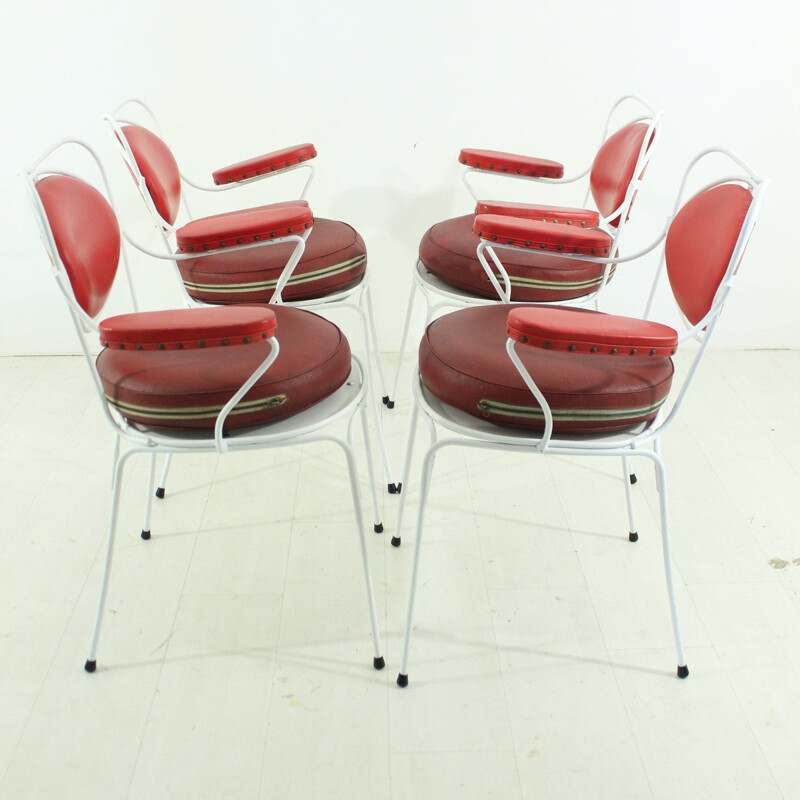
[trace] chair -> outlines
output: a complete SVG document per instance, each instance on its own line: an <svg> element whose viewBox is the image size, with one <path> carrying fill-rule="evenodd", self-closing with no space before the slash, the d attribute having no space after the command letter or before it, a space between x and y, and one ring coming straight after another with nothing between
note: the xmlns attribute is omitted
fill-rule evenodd
<svg viewBox="0 0 800 800"><path fill-rule="evenodd" d="M669 326L643 319L616 316L579 308L497 304L463 309L438 318L428 326L420 346L419 373L413 384L413 405L406 451L411 452L419 415L429 423L432 441L423 458L404 651L398 685L407 686L409 653L425 513L435 457L444 447L461 446L533 455L612 456L622 458L624 475L630 474L629 460L636 456L651 460L655 468L660 502L660 519L668 598L677 652L679 678L689 675L681 640L672 579L665 466L660 455L660 440L678 414L726 300L754 224L766 182L729 151L713 149L697 155L684 176L672 220L653 248L664 239L664 250L653 288L666 268L671 290L688 330L682 335ZM478 215L474 227L484 249L499 248L515 253L544 246L548 253L570 252L592 236L586 230L494 215ZM688 182L698 165L715 153L733 161L740 174L712 183L684 203ZM685 380L667 407L673 375L672 354L690 336L701 341ZM624 479L632 542L637 540L631 484ZM407 490L402 494L394 545L398 545ZM436 440L439 427L454 435ZM408 480L408 461L401 480Z"/></svg>
<svg viewBox="0 0 800 800"><path fill-rule="evenodd" d="M357 475L352 443L356 420L361 419L370 469L368 430L363 410L367 386L364 368L337 327L316 314L282 305L211 307L122 314L97 322L122 262L126 274L128 269L117 220L107 197L77 176L48 166L53 159L85 150L95 160L106 195L110 196L102 168L93 151L81 142L67 139L48 150L26 173L26 182L56 281L67 303L106 418L115 434L112 497L105 565L95 626L85 670L95 672L99 636L106 602L124 466L134 454L150 454L150 477L142 538L150 539L150 511L156 454L229 452L282 447L321 441L334 442L343 449L348 470L368 600L376 670L384 667L368 562ZM290 268L299 260L305 243L303 236L288 231L309 231L314 220L306 205L264 209L251 217L251 236L259 241L233 247L252 250L291 246ZM327 429L335 422L347 425L346 441Z"/></svg>
<svg viewBox="0 0 800 800"><path fill-rule="evenodd" d="M214 185L197 184L180 172L176 160L162 137L154 113L140 100L130 98L105 118L114 142L124 160L168 252L192 252L195 257L175 262L187 305L273 303L314 310L320 313L342 307L357 312L361 323L365 349L365 366L370 375L373 356L382 388L385 383L380 360L368 278L366 248L360 235L348 223L316 217L313 236L308 236L304 253L292 271L286 268L292 250L290 245L276 246L268 252L261 250L203 249L186 243L186 227L201 235L215 235L218 225L223 224L235 243L242 239L235 228L245 223L242 210L192 220L182 184L207 192L225 192L237 187L298 170L308 171L308 177L297 199L271 205L307 205L305 196L315 171L309 161L317 156L314 145L307 143L289 147L219 169L212 174ZM396 490L376 407L372 406L390 494ZM190 223L179 228L175 226L182 208ZM132 244L152 256L164 257L131 240ZM144 117L144 125L126 118L132 112L137 118ZM380 389L385 403L389 402L387 391ZM158 495L164 495L162 481Z"/></svg>
<svg viewBox="0 0 800 800"><path fill-rule="evenodd" d="M597 230L597 256L617 255L630 210L657 141L662 114L636 96L625 96L616 102L609 113L599 148L591 166L566 179L562 163L503 152L463 148L458 159L467 168L462 177L476 204L475 212L437 223L426 232L421 241L406 312L398 362L390 398L396 397L401 361L405 350L416 293L421 292L426 304L426 326L442 309L498 302L555 303L598 303L600 294L614 272L614 263L600 260L555 258L548 253L525 251L507 253L502 264L496 257L491 265L476 254L479 241L472 231L475 213L508 215ZM581 209L481 199L470 178L476 175L509 178L543 184L573 184L588 176L588 184ZM622 105L636 104L637 116L612 132L612 121ZM587 206L591 194L597 210Z"/></svg>

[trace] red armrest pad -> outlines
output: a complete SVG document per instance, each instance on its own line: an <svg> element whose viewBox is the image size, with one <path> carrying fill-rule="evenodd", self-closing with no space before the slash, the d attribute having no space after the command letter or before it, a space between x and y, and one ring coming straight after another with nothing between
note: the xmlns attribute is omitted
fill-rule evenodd
<svg viewBox="0 0 800 800"><path fill-rule="evenodd" d="M499 215L477 215L474 222L473 231L479 237L488 241L528 248L584 255L608 256L612 240L610 236L599 229L562 225L555 225L551 222L546 222Z"/></svg>
<svg viewBox="0 0 800 800"><path fill-rule="evenodd" d="M466 148L460 151L459 162L472 168L529 177L557 179L563 177L565 167L561 163L544 159L490 150Z"/></svg>
<svg viewBox="0 0 800 800"><path fill-rule="evenodd" d="M124 349L149 350L182 349L194 349L208 347L247 344L271 337L276 330L276 318L273 310L265 307L247 306L236 306L183 309L125 314L108 318L100 323L100 336L103 346Z"/></svg>
<svg viewBox="0 0 800 800"><path fill-rule="evenodd" d="M250 243L301 233L313 224L313 215L307 203L280 203L221 214L194 220L176 231L176 238L179 252L190 252L204 251Z"/></svg>
<svg viewBox="0 0 800 800"><path fill-rule="evenodd" d="M600 223L600 217L599 212L587 209L572 208L499 201L481 201L476 205L475 214L493 214L538 220L544 222L564 223L568 225L578 225L582 227L597 227Z"/></svg>
<svg viewBox="0 0 800 800"><path fill-rule="evenodd" d="M619 355L669 357L675 353L678 341L678 334L672 327L649 321L577 309L563 308L533 307L515 307L508 314L508 333L511 338L523 344L550 350L607 355Z"/></svg>
<svg viewBox="0 0 800 800"><path fill-rule="evenodd" d="M313 144L306 143L285 148L225 167L212 173L214 183L218 185L237 182L278 171L301 163L317 156L317 152Z"/></svg>

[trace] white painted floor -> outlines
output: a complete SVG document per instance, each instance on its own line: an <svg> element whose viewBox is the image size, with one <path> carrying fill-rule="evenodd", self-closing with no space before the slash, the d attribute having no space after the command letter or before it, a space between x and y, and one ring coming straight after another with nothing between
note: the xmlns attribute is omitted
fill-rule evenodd
<svg viewBox="0 0 800 800"><path fill-rule="evenodd" d="M139 539L146 464L130 468L96 674L83 671L98 593L109 496L111 440L80 358L0 358L0 496L4 512L0 562L0 798L414 798L799 798L800 781L800 352L710 352L679 423L665 436L679 606L691 676L679 681L665 597L652 470L641 465L635 489L640 540L629 544L620 464L446 451L436 460L407 690L397 686L414 531L404 525L402 548L389 546L399 497L382 494L384 533L368 540L388 668L375 672L347 481L334 446L176 460L164 500L155 502L152 540ZM393 411L382 410L387 441L399 472L409 405L405 390ZM411 477L407 518L414 519L419 483Z"/></svg>

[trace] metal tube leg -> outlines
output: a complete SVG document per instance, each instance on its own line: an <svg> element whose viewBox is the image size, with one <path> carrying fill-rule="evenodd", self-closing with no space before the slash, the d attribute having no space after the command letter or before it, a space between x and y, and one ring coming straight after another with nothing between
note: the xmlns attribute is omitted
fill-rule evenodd
<svg viewBox="0 0 800 800"><path fill-rule="evenodd" d="M669 605L675 639L678 662L677 674L679 678L686 678L689 673L684 652L678 618L673 579L671 553L669 534L665 467L662 461L655 460L659 491L662 537L662 545Z"/></svg>
<svg viewBox="0 0 800 800"><path fill-rule="evenodd" d="M89 651L89 656L84 666L86 672L94 672L96 668L96 656L101 626L105 608L116 532L120 490L122 474L125 462L130 453L125 453L122 457L117 459L114 469L112 481L112 494L105 562L99 601L94 628Z"/></svg>
<svg viewBox="0 0 800 800"><path fill-rule="evenodd" d="M412 277L411 290L408 301L400 347L391 396L392 404L396 398L403 357L406 345L415 298L416 288L416 282Z"/></svg>
<svg viewBox="0 0 800 800"><path fill-rule="evenodd" d="M372 390L371 353L369 327L369 322L362 308L350 305L356 309L361 319L365 350L364 371L365 393L369 398L370 411L373 415L382 456L387 484L388 491L391 495L398 491L397 486L394 481L380 421L380 408L376 396Z"/></svg>
<svg viewBox="0 0 800 800"><path fill-rule="evenodd" d="M419 410L416 402L412 400L412 408L407 437L401 479L398 489L407 484L414 444ZM401 543L401 533L402 521L406 499L408 494L408 489L402 494L399 505L396 523L395 533L391 540L391 544L395 547L399 547Z"/></svg>
<svg viewBox="0 0 800 800"><path fill-rule="evenodd" d="M357 470L352 448L344 442L337 440L344 450L347 462L359 540L371 626L374 652L373 665L375 669L384 669L385 661L383 657L378 626L377 614L366 546L366 542L360 498Z"/></svg>
<svg viewBox="0 0 800 800"><path fill-rule="evenodd" d="M165 460L162 473L157 490L156 489L155 496L160 499L163 499L165 495L165 489L166 481L171 464L173 453L168 453Z"/></svg>
<svg viewBox="0 0 800 800"><path fill-rule="evenodd" d="M147 488L146 494L145 511L141 534L141 539L148 540L151 538L150 522L152 508L153 486L155 478L156 454L154 450L150 456L149 462Z"/></svg>
<svg viewBox="0 0 800 800"><path fill-rule="evenodd" d="M119 458L120 444L120 438L119 434L115 433L112 454L112 488L113 486L113 481L114 471Z"/></svg>
<svg viewBox="0 0 800 800"><path fill-rule="evenodd" d="M634 542L638 541L638 534L636 526L632 492L632 482L630 479L631 473L629 457L623 457L623 481L625 488L626 499L629 519L629 541Z"/></svg>
<svg viewBox="0 0 800 800"><path fill-rule="evenodd" d="M368 422L362 403L357 412L361 418L363 434L366 452L368 479L372 499L374 524L373 528L375 533L382 533L384 529L383 525L381 521L377 494L374 469L372 457L370 436Z"/></svg>
<svg viewBox="0 0 800 800"><path fill-rule="evenodd" d="M429 449L424 459L420 487L420 496L417 520L417 524L408 607L407 612L406 627L401 668L397 678L397 684L401 687L406 687L408 683L408 664L410 643L417 586L425 507L428 495L432 468L436 453Z"/></svg>
<svg viewBox="0 0 800 800"><path fill-rule="evenodd" d="M366 312L371 336L373 357L378 370L378 374L383 404L390 408L394 408L394 403L386 391L386 383L381 361L374 315L369 286L366 286L363 291L361 297L366 307Z"/></svg>

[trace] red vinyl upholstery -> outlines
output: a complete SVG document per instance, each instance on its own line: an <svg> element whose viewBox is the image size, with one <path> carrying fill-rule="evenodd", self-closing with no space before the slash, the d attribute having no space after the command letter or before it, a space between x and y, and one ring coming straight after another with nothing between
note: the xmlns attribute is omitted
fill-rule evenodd
<svg viewBox="0 0 800 800"><path fill-rule="evenodd" d="M460 151L459 162L472 168L531 177L557 179L563 177L565 167L561 163L545 159L491 150L465 148Z"/></svg>
<svg viewBox="0 0 800 800"><path fill-rule="evenodd" d="M313 215L307 204L299 205L283 203L236 211L206 217L191 221L176 231L177 248L180 253L212 250L303 233L313 223Z"/></svg>
<svg viewBox="0 0 800 800"><path fill-rule="evenodd" d="M646 320L600 313L582 313L572 308L548 307L519 307L511 309L508 316L508 336L521 343L548 350L588 354L651 357L668 357L675 353L678 342L678 332L666 325Z"/></svg>
<svg viewBox="0 0 800 800"><path fill-rule="evenodd" d="M60 257L64 264L77 302L86 313L93 317L102 310L115 279L120 257L120 232L114 213L105 198L95 189L79 179L64 175L49 175L37 181L36 189L46 214ZM89 219L93 224L86 224Z"/></svg>
<svg viewBox="0 0 800 800"><path fill-rule="evenodd" d="M665 251L667 270L674 296L682 312L692 324L699 323L710 309L720 283L727 269L744 220L752 201L752 193L741 185L725 184L705 191L686 203L671 223L666 242Z"/></svg>
<svg viewBox="0 0 800 800"><path fill-rule="evenodd" d="M102 321L99 326L102 346L120 349L149 350L186 349L247 344L273 336L276 328L276 318L273 310L265 307L240 306L231 308L198 308L129 313L108 318Z"/></svg>
<svg viewBox="0 0 800 800"><path fill-rule="evenodd" d="M475 214L497 214L522 218L559 223L584 227L597 227L600 222L599 212L589 209L561 207L522 203L495 201L481 201L476 204Z"/></svg>
<svg viewBox="0 0 800 800"><path fill-rule="evenodd" d="M130 422L153 427L213 429L218 412L269 353L269 344L260 339L247 346L156 350L107 347L96 359L105 397ZM225 427L231 429L274 421L290 416L318 403L341 386L350 374L351 358L347 339L334 324L310 312L280 305L272 307L282 345L278 358L229 416ZM207 311L237 312L245 309L211 309ZM188 309L189 314L198 314L198 309Z"/></svg>
<svg viewBox="0 0 800 800"><path fill-rule="evenodd" d="M317 156L317 152L313 144L305 143L281 149L219 169L212 173L213 182L218 185L242 181L300 164Z"/></svg>
<svg viewBox="0 0 800 800"><path fill-rule="evenodd" d="M495 304L464 309L442 316L428 326L419 348L420 377L427 389L440 400L471 415L502 426L543 430L543 413L505 352L507 321L512 306ZM522 347L517 352L551 406L555 432L605 432L630 428L652 419L667 397L673 376L673 367L670 357L626 358L616 355L590 354ZM594 317L596 312L570 308L572 315Z"/></svg>
<svg viewBox="0 0 800 800"><path fill-rule="evenodd" d="M630 183L634 176L635 169L648 127L645 123L640 122L627 125L609 137L598 150L590 170L590 186L593 198L601 214L606 218L617 209L624 200ZM611 222L616 228L619 224L619 218Z"/></svg>
<svg viewBox="0 0 800 800"><path fill-rule="evenodd" d="M160 216L171 225L175 222L180 208L181 190L181 181L178 165L172 153L165 143L155 134L143 127L136 125L125 125L121 129L145 181L147 189Z"/></svg>
<svg viewBox="0 0 800 800"><path fill-rule="evenodd" d="M604 265L559 256L538 250L529 252L506 251L502 253L502 262L511 280L511 300L524 302L559 302L584 296L597 288L602 281ZM431 227L422 238L419 248L419 259L428 271L447 283L477 296L497 299L497 295L477 257L476 250L479 240L473 233L474 215L466 215L441 222Z"/></svg>
<svg viewBox="0 0 800 800"><path fill-rule="evenodd" d="M556 224L539 220L525 219L500 215L478 215L475 219L472 233L486 241L554 252L564 252L579 255L590 255L609 256L612 238L606 233L598 229Z"/></svg>
<svg viewBox="0 0 800 800"><path fill-rule="evenodd" d="M274 246L238 251L217 251L205 257L179 261L178 266L187 292L192 298L202 302L218 304L251 303L265 303L271 299L279 277L292 252L293 243L282 243ZM355 285L363 278L367 263L366 247L360 235L350 226L343 222L316 218L303 255L283 293L283 299L288 301L312 299L327 296Z"/></svg>

